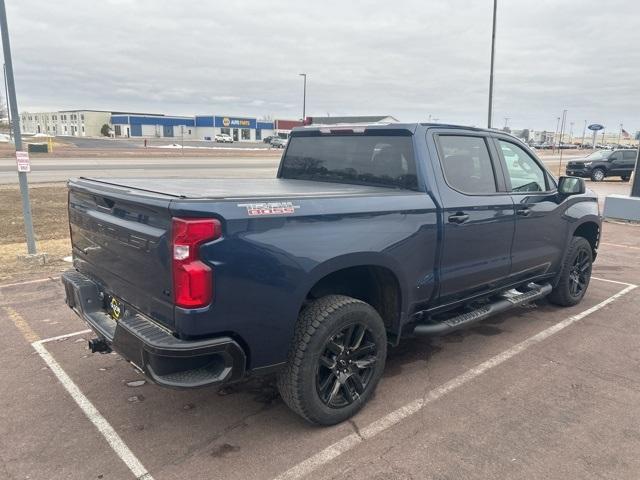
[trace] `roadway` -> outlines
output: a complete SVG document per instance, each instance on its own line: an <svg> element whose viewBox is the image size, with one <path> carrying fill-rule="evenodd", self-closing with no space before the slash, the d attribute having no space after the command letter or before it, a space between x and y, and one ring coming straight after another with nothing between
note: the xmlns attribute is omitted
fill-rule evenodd
<svg viewBox="0 0 640 480"><path fill-rule="evenodd" d="M279 157L268 156L210 157L183 157L178 155L167 157L103 158L93 157L67 158L49 158L31 157L32 170L28 180L33 183L65 181L69 178L83 176L106 177L131 177L176 178L185 176L203 178L231 178L236 177L259 178L274 176L279 162ZM10 159L0 159L0 184L8 184L17 183L15 159Z"/></svg>
<svg viewBox="0 0 640 480"><path fill-rule="evenodd" d="M29 182L36 183L65 181L70 178L79 176L173 178L188 176L203 178L232 178L236 177L259 178L269 177L275 175L280 156L264 148L264 153L240 150L205 156L193 156L200 149L187 149L185 157L179 152L167 154L167 149L154 148L149 154L143 152L139 155L130 156L131 152L126 152L126 156L117 157L117 152L101 147L99 155L49 157L31 155L32 171L29 176ZM17 182L15 158L0 158L0 184L11 184ZM555 175L557 174L559 155L548 155L541 159ZM574 151L571 155L564 156L563 163L577 155ZM127 140L117 140L121 149ZM101 141L108 145L115 140L105 139ZM95 145L96 139L90 139Z"/></svg>

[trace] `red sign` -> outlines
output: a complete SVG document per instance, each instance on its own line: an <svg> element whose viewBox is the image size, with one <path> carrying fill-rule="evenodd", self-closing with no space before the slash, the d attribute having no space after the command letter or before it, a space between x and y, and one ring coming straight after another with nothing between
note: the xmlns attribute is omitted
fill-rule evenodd
<svg viewBox="0 0 640 480"><path fill-rule="evenodd" d="M18 172L30 172L30 161L28 152L24 151L16 151L16 155L17 165Z"/></svg>

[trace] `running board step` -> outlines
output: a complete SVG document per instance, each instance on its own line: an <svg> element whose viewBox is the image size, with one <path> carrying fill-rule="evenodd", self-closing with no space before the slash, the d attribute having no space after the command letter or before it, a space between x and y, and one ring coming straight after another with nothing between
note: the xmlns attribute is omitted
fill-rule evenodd
<svg viewBox="0 0 640 480"><path fill-rule="evenodd" d="M489 317L544 297L550 293L552 289L551 284L546 284L540 285L532 283L527 285L528 290L524 292L520 292L516 290L510 290L503 293L498 300L474 310L470 312L464 313L437 323L421 324L416 326L413 333L417 335L442 335L471 325L481 321Z"/></svg>

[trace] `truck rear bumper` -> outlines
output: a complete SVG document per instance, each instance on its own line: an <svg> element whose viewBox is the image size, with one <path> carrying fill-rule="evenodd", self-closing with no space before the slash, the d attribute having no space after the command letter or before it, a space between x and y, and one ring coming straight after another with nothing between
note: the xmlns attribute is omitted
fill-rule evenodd
<svg viewBox="0 0 640 480"><path fill-rule="evenodd" d="M105 306L105 294L100 285L75 270L69 270L62 275L62 282L65 288L67 305L78 314L107 345L145 373L148 378L159 385L176 388L191 388L223 384L241 379L245 375L246 359L244 351L231 337L224 337L189 341L176 338L171 333L148 318L130 309L126 310L122 318L116 321L107 312Z"/></svg>

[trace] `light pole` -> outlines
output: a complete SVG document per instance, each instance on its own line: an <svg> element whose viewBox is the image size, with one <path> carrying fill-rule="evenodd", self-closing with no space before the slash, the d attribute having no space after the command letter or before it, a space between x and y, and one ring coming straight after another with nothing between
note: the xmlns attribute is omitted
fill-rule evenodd
<svg viewBox="0 0 640 480"><path fill-rule="evenodd" d="M8 103L10 103L11 113L12 118L16 152L22 150L22 143L14 79L11 53L7 19L5 4L4 0L0 0L0 25L6 72L6 78L9 96ZM36 246L33 228L28 186L27 172L18 172L19 182L22 200L22 206L28 253L32 255L36 253Z"/></svg>
<svg viewBox="0 0 640 480"><path fill-rule="evenodd" d="M493 5L493 16L492 33L491 50L490 71L489 94L488 117L487 128L491 128L492 122L492 109L493 95L494 71L495 49L496 24L497 8L497 0L494 0Z"/></svg>
<svg viewBox="0 0 640 480"><path fill-rule="evenodd" d="M564 132L566 124L566 120L567 110L565 109L562 114L562 120L560 128L560 136L558 146L559 151L560 155L559 164L559 171L558 175L561 176L562 160L563 155L562 142Z"/></svg>
<svg viewBox="0 0 640 480"><path fill-rule="evenodd" d="M560 122L560 117L557 117L557 122L556 129L554 135L553 142L553 146L552 151L555 152L555 147L556 145L559 128Z"/></svg>
<svg viewBox="0 0 640 480"><path fill-rule="evenodd" d="M299 76L302 76L304 80L303 83L303 101L302 118L303 124L306 118L306 92L307 74L305 73L300 73Z"/></svg>
<svg viewBox="0 0 640 480"><path fill-rule="evenodd" d="M584 120L583 134L582 137L581 148L584 148L585 143L586 131L587 124L587 120Z"/></svg>

